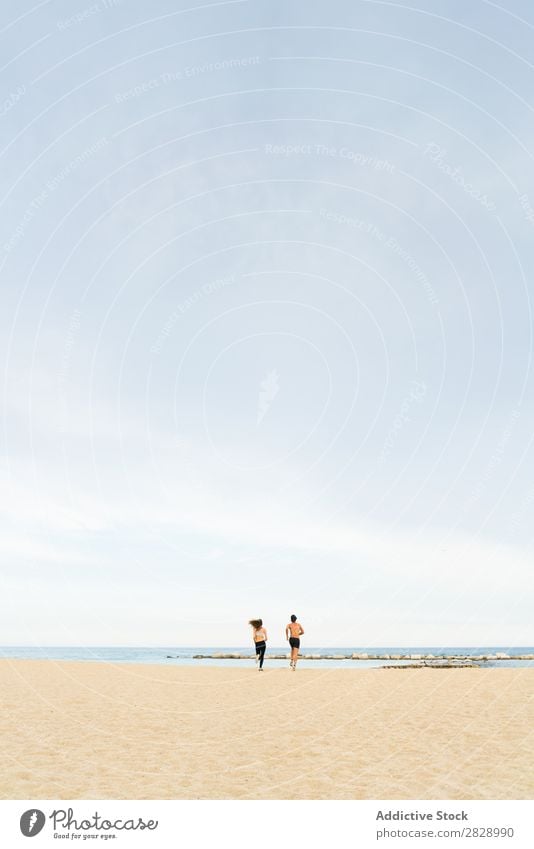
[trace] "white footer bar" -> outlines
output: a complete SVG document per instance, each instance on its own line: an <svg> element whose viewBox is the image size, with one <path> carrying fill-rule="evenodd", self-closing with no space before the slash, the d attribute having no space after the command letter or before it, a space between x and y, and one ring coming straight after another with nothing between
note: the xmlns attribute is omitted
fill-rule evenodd
<svg viewBox="0 0 534 849"><path fill-rule="evenodd" d="M532 849L534 845L534 801L309 801L71 800L0 800L0 845L7 847L32 846L36 848L71 844L122 847L183 847L189 849L274 849L292 844L300 849L353 849L385 848L438 849L442 847L501 847L505 849Z"/></svg>

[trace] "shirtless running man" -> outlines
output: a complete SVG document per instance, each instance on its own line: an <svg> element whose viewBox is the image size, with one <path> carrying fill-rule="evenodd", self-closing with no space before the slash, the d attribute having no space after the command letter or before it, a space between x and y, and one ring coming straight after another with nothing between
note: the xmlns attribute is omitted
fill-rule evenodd
<svg viewBox="0 0 534 849"><path fill-rule="evenodd" d="M294 671L296 671L296 666L300 644L300 636L305 633L301 625L297 621L297 617L293 614L290 618L291 620L286 627L286 639L288 639L291 647L291 653L290 668Z"/></svg>

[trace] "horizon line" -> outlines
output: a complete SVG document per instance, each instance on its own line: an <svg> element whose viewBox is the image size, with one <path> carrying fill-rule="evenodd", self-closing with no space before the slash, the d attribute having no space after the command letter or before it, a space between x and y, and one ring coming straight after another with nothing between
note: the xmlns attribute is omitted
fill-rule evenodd
<svg viewBox="0 0 534 849"><path fill-rule="evenodd" d="M33 648L38 649L57 648L90 649L108 648L115 649L182 649L225 648L243 648L249 645L216 645L212 644L206 645L197 644L193 645L138 645L104 644L85 645L65 644L31 644L20 643L16 644L0 644L0 650L7 648ZM533 648L534 645L512 645L505 643L495 643L491 645L487 643L471 644L461 644L443 643L426 645L420 644L394 644L377 646L368 644L338 645L332 645L322 644L318 645L310 644L308 648L350 648L367 649L406 648L480 648L484 647ZM285 647L285 644L279 646L273 643L273 647L280 648Z"/></svg>

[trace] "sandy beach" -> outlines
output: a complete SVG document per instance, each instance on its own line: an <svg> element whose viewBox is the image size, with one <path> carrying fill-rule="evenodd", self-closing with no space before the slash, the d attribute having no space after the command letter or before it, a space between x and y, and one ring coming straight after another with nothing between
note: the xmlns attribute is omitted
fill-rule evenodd
<svg viewBox="0 0 534 849"><path fill-rule="evenodd" d="M266 799L530 799L534 792L533 701L534 669L309 670L267 669L261 674L254 668L162 666L44 661L2 660L0 664L1 742L4 759L0 789L1 798Z"/></svg>

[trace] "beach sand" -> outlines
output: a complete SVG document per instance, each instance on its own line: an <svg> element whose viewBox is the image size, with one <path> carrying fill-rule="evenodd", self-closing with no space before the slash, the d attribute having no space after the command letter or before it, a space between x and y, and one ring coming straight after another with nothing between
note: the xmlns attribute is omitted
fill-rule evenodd
<svg viewBox="0 0 534 849"><path fill-rule="evenodd" d="M70 662L1 660L0 664L1 742L4 763L0 785L1 798L62 799L170 799L531 799L534 792L533 709L534 669L412 669L408 670L354 669L267 669L261 674L255 668L159 666Z"/></svg>

